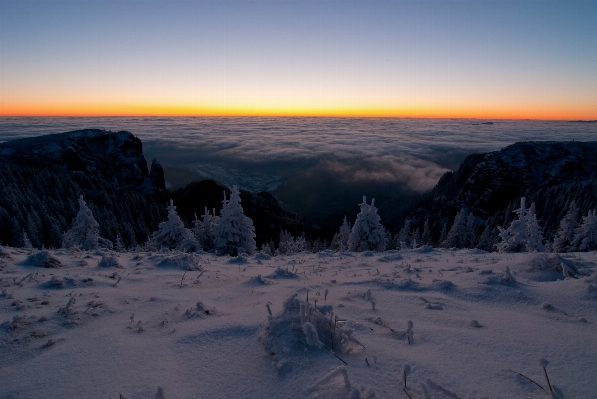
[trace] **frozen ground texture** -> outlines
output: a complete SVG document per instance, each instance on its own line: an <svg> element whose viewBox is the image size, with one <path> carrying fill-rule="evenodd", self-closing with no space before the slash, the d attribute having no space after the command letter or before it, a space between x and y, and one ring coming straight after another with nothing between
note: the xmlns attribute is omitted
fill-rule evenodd
<svg viewBox="0 0 597 399"><path fill-rule="evenodd" d="M548 359L547 371L550 381L567 398L594 398L597 391L597 254L496 254L473 250L419 250L377 253L324 253L273 257L262 254L235 258L167 253L110 253L51 250L44 253L3 247L0 258L0 398L192 398L409 398L504 398L549 398L553 396L514 372L521 373L549 390L539 359Z"/></svg>

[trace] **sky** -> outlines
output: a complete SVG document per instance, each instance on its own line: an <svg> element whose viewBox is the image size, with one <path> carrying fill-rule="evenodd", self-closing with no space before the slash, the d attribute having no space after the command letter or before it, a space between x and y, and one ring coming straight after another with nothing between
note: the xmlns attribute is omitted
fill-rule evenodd
<svg viewBox="0 0 597 399"><path fill-rule="evenodd" d="M597 2L555 1L162 1L26 1L0 1L0 116L190 115L361 116L535 119L597 119Z"/></svg>

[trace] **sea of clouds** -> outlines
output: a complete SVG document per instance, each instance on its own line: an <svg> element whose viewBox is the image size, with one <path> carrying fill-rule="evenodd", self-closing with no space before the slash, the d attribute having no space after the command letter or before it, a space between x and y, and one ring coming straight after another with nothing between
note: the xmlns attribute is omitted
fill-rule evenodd
<svg viewBox="0 0 597 399"><path fill-rule="evenodd" d="M332 223L346 213L352 214L358 212L357 204L362 195L377 196L383 205L383 199L424 193L431 189L445 172L456 169L468 154L497 150L519 141L577 140L588 141L597 138L597 123L554 121L439 119L331 118L203 117L150 118L146 117L28 117L18 118L0 118L0 141L87 128L130 131L142 140L147 160L158 158L166 172L166 179L174 189L194 180L210 177L227 185L235 184L252 191L270 190L290 208L308 217L309 221L323 224Z"/></svg>

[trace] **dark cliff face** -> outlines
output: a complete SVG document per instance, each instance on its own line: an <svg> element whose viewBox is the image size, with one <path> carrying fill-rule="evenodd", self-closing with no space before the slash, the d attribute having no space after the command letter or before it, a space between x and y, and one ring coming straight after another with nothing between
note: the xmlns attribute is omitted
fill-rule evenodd
<svg viewBox="0 0 597 399"><path fill-rule="evenodd" d="M164 171L158 161L154 160L149 171L143 154L141 141L129 132L111 132L94 129L88 129L71 132L23 139L0 143L0 243L22 246L24 231L35 246L60 246L62 233L68 229L72 219L78 211L77 200L79 195L83 195L100 225L101 235L112 241L120 237L128 247L145 242L149 234L157 229L158 223L166 218L166 203L172 198L188 227L192 227L193 214L202 215L206 206L219 214L222 205L223 191L230 191L212 181L195 182L175 193L166 190ZM297 235L303 232L316 233L317 227L308 226L296 215L281 208L277 200L268 193L253 193L241 191L241 200L246 215L253 218L258 244L268 243L270 239L277 240L281 229L286 229Z"/></svg>
<svg viewBox="0 0 597 399"><path fill-rule="evenodd" d="M539 189L572 181L589 179L597 176L597 142L524 142L511 145L499 151L468 156L457 171L447 173L432 191L432 211L440 211L447 208L458 208L465 207L479 216L494 214L498 209L503 209L512 201L522 196L527 196Z"/></svg>
<svg viewBox="0 0 597 399"><path fill-rule="evenodd" d="M508 225L514 216L511 211L518 206L520 197L526 196L528 204L536 202L538 215L546 238L550 238L554 233L570 202L574 199L585 213L597 205L597 193L592 188L597 182L597 142L520 142L498 151L468 156L457 171L446 173L429 195L410 215L414 222L421 225L428 217L436 236L446 222L450 227L456 213L463 207L477 217L479 233L487 227L494 236L497 225Z"/></svg>
<svg viewBox="0 0 597 399"><path fill-rule="evenodd" d="M113 132L95 129L86 129L71 132L14 140L0 144L0 157L17 165L30 166L42 168L49 164L61 167L70 172L80 172L93 175L110 181L114 181L145 192L150 192L154 189L164 189L153 184L149 177L149 171L142 150L142 141L127 131Z"/></svg>

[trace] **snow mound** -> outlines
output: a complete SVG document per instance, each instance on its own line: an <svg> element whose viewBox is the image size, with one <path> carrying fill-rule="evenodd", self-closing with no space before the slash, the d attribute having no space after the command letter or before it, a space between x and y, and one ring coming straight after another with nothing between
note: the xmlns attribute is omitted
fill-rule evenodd
<svg viewBox="0 0 597 399"><path fill-rule="evenodd" d="M62 264L59 259L55 257L46 250L44 250L31 255L26 259L25 263L40 267L51 268L55 268L62 267Z"/></svg>
<svg viewBox="0 0 597 399"><path fill-rule="evenodd" d="M272 284L274 283L270 281L264 278L263 278L261 274L257 275L259 276L255 276L249 279L245 284L255 286L259 286Z"/></svg>
<svg viewBox="0 0 597 399"><path fill-rule="evenodd" d="M502 275L494 274L489 274L484 284L493 285L503 285L512 287L516 287L518 284L517 280L511 272L509 267L507 265Z"/></svg>
<svg viewBox="0 0 597 399"><path fill-rule="evenodd" d="M353 385L349 378L347 370L344 366L337 366L314 383L309 390L313 395L314 398L318 398L322 397L331 399L335 398L342 399L356 399L375 398L375 391L366 389L364 387L360 390L353 386Z"/></svg>
<svg viewBox="0 0 597 399"><path fill-rule="evenodd" d="M56 276L52 276L50 280L43 284L44 287L49 288L57 289L68 288L76 286L76 282L74 279L66 277L62 278L60 278Z"/></svg>
<svg viewBox="0 0 597 399"><path fill-rule="evenodd" d="M9 252L1 245L0 246L0 258L11 259L13 259L12 258Z"/></svg>
<svg viewBox="0 0 597 399"><path fill-rule="evenodd" d="M403 259L402 255L397 252L399 251L395 251L394 250L390 251L386 251L383 256L381 256L378 260L378 261L383 262L391 262L401 260Z"/></svg>
<svg viewBox="0 0 597 399"><path fill-rule="evenodd" d="M119 263L117 258L113 256L109 255L102 255L102 258L98 264L98 267L103 268L113 268L111 267L120 268L124 268Z"/></svg>
<svg viewBox="0 0 597 399"><path fill-rule="evenodd" d="M309 354L307 347L313 347L318 348L318 352L323 349L335 353L351 354L361 345L352 335L352 331L338 324L338 318L334 315L332 305L326 305L315 308L314 304L299 299L297 294L294 294L284 302L282 313L276 316L270 316L260 338L265 350L272 356L272 362L280 375L292 368L292 361L296 359L304 359L303 353Z"/></svg>
<svg viewBox="0 0 597 399"><path fill-rule="evenodd" d="M253 256L253 260L271 260L271 255L269 255L263 252L260 252Z"/></svg>
<svg viewBox="0 0 597 399"><path fill-rule="evenodd" d="M334 251L327 250L323 250L323 251L318 252L317 256L320 258L327 258L336 257L336 253L332 252Z"/></svg>
<svg viewBox="0 0 597 399"><path fill-rule="evenodd" d="M194 253L186 254L188 253L178 253L172 256L168 256L160 260L156 266L166 268L173 268L187 270L202 270L203 268L200 261L200 257Z"/></svg>
<svg viewBox="0 0 597 399"><path fill-rule="evenodd" d="M415 253L430 253L435 252L435 249L432 247L425 245L422 246L412 251Z"/></svg>
<svg viewBox="0 0 597 399"><path fill-rule="evenodd" d="M567 277L576 277L579 273L578 267L572 261L554 253L555 254L540 254L532 258L530 262L531 267L526 270L527 273L532 273L531 279L535 281L553 281L563 279Z"/></svg>
<svg viewBox="0 0 597 399"><path fill-rule="evenodd" d="M248 263L248 259L246 254L239 254L238 256L234 257L227 261L228 264L244 264Z"/></svg>
<svg viewBox="0 0 597 399"><path fill-rule="evenodd" d="M299 277L297 274L292 272L287 269L283 269L280 267L278 267L275 272L270 275L266 277L274 279L298 279Z"/></svg>

